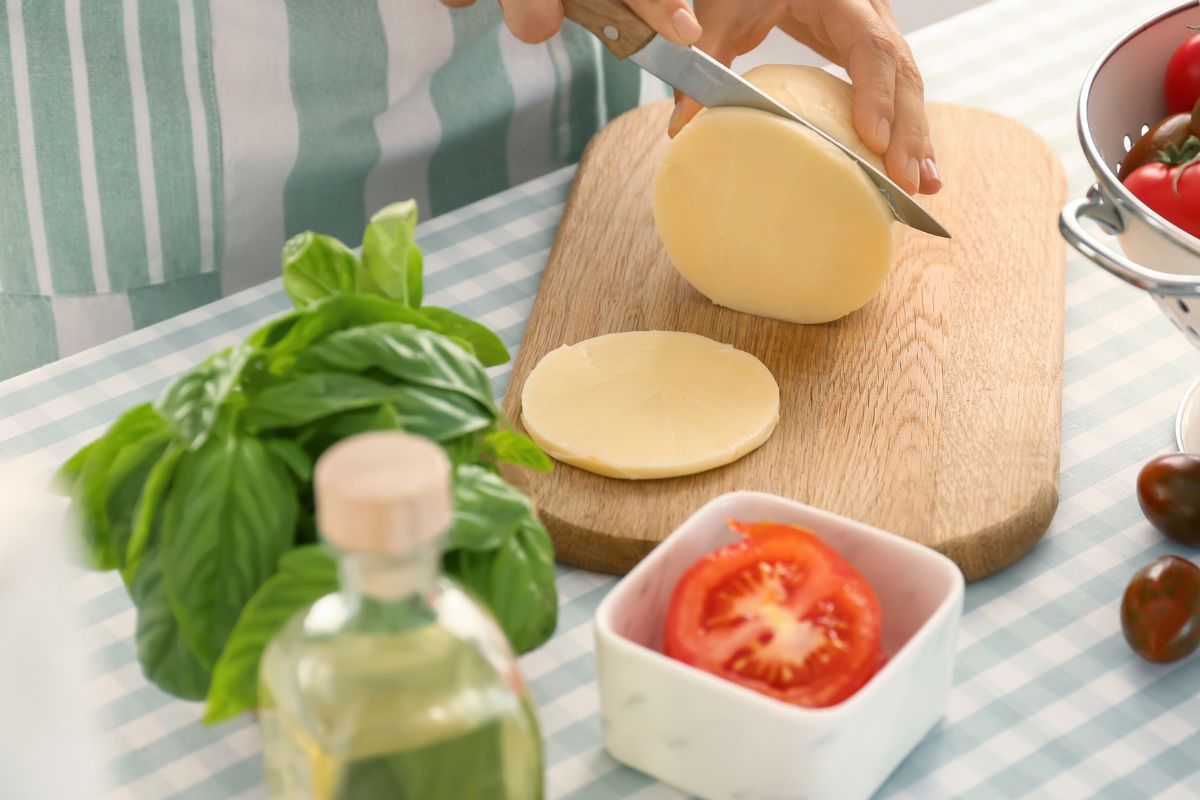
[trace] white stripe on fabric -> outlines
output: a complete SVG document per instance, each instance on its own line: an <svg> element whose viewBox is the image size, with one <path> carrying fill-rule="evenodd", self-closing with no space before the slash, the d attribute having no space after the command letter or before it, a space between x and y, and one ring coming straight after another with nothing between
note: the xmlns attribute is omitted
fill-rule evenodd
<svg viewBox="0 0 1200 800"><path fill-rule="evenodd" d="M97 341L106 341L132 332L134 327L129 300L125 292L99 295L55 295L51 299L60 356L64 357L93 346Z"/></svg>
<svg viewBox="0 0 1200 800"><path fill-rule="evenodd" d="M34 263L40 293L53 293L47 241L40 190L40 182L34 137L33 114L21 0L8 0L8 9L11 63L14 87L15 109L18 126L18 144L22 165L22 174Z"/></svg>
<svg viewBox="0 0 1200 800"><path fill-rule="evenodd" d="M514 93L514 112L509 124L507 160L510 185L522 183L563 165L553 158L557 152L553 146L552 118L555 94L558 89L549 44L531 46L516 39L506 27L502 27L498 35L500 53Z"/></svg>
<svg viewBox="0 0 1200 800"><path fill-rule="evenodd" d="M422 212L428 214L431 205L428 181L429 162L443 134L440 119L432 99L430 79L432 75L448 61L453 51L453 26L449 9L439 3L400 3L384 0L378 4L388 47L388 108L375 119L375 128L381 150L380 160L367 178L365 192L366 208L369 214L395 200L413 198Z"/></svg>
<svg viewBox="0 0 1200 800"><path fill-rule="evenodd" d="M222 291L226 294L279 276L279 251L285 237L283 206L284 188L298 151L299 131L290 85L287 11L284 0L213 0L210 5L215 90L220 118L234 122L221 128L223 166L224 246L221 275Z"/></svg>
<svg viewBox="0 0 1200 800"><path fill-rule="evenodd" d="M152 146L148 96L145 80L140 41L138 7L139 0L123 0L124 39L132 100L132 108L135 132L135 145L146 241L148 275L151 283L161 283L164 279L163 257Z"/></svg>
<svg viewBox="0 0 1200 800"><path fill-rule="evenodd" d="M215 237L213 222L212 183L206 113L201 94L201 80L194 4L197 0L182 0L179 4L182 63L186 97L188 102L192 134L194 168L196 179L201 272L211 272L215 267L213 252L213 241Z"/></svg>
<svg viewBox="0 0 1200 800"><path fill-rule="evenodd" d="M80 165L81 186L94 284L96 293L108 293L111 288L107 264L96 163L95 147L87 68L82 29L81 0L65 0L65 17L71 65ZM62 349L60 336L60 355L75 351Z"/></svg>
<svg viewBox="0 0 1200 800"><path fill-rule="evenodd" d="M555 137L553 154L557 157L563 156L570 149L570 97L569 84L571 73L570 60L565 48L562 35L553 36L547 43L548 54L553 65L558 85L558 104L557 115L553 122L553 133Z"/></svg>

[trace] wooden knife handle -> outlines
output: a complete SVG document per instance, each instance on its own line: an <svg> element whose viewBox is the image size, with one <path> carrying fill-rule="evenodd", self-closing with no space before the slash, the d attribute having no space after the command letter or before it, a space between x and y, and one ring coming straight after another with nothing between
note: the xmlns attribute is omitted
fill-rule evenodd
<svg viewBox="0 0 1200 800"><path fill-rule="evenodd" d="M617 58L624 59L643 48L655 34L654 30L621 0L562 0L565 16L584 27L597 37Z"/></svg>

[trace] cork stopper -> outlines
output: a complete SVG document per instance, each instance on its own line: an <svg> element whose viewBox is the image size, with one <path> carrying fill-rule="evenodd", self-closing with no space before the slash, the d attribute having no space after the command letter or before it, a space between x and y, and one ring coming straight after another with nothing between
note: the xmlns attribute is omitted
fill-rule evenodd
<svg viewBox="0 0 1200 800"><path fill-rule="evenodd" d="M315 483L318 529L325 540L344 550L385 554L401 554L445 533L452 522L450 463L441 448L429 440L399 432L376 432L353 436L336 444L323 454L316 464Z"/></svg>

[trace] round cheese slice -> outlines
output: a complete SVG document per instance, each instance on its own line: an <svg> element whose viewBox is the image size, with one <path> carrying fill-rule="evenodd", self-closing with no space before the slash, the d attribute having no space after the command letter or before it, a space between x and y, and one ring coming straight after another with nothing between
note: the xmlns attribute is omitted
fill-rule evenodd
<svg viewBox="0 0 1200 800"><path fill-rule="evenodd" d="M729 107L704 110L668 145L656 176L653 205L657 228L671 261L686 280L715 303L742 312L799 323L820 323L835 320L863 306L876 294L894 263L896 248L894 219L886 200L856 164L830 144L796 123L763 111ZM833 75L807 66L766 66L748 72L746 78L882 168L882 161L861 142L852 126L851 87Z"/></svg>
<svg viewBox="0 0 1200 800"><path fill-rule="evenodd" d="M526 379L521 396L523 425L530 436L554 459L606 476L629 479L660 478L692 474L727 464L756 449L771 435L778 421L779 389L773 376L757 357L695 334L651 331L609 334L560 348L545 355Z"/></svg>

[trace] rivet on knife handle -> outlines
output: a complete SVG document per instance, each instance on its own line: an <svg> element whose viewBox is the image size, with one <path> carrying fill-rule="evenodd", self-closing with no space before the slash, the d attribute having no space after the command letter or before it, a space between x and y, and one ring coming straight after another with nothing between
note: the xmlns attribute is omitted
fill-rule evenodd
<svg viewBox="0 0 1200 800"><path fill-rule="evenodd" d="M624 59L643 48L655 34L654 30L621 0L563 0L563 8L566 17L587 29L619 59Z"/></svg>

